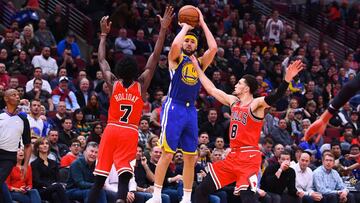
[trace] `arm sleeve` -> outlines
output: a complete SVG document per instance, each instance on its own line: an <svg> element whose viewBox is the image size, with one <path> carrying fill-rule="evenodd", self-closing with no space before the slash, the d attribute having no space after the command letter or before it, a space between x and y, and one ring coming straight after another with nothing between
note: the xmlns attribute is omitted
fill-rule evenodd
<svg viewBox="0 0 360 203"><path fill-rule="evenodd" d="M283 97L286 91L289 86L289 82L288 84L284 79L280 84L278 88L275 92L270 94L264 98L265 102L270 106L274 104L280 99Z"/></svg>
<svg viewBox="0 0 360 203"><path fill-rule="evenodd" d="M29 122L27 118L27 116L23 113L19 113L18 115L22 120L24 124L24 127L22 135L22 140L24 145L31 144L31 138L30 133L31 135Z"/></svg>
<svg viewBox="0 0 360 203"><path fill-rule="evenodd" d="M332 108L333 108L336 110L340 109L344 104L360 90L360 74L357 74L355 78L344 85L343 87L340 91L335 97L332 101L331 104Z"/></svg>

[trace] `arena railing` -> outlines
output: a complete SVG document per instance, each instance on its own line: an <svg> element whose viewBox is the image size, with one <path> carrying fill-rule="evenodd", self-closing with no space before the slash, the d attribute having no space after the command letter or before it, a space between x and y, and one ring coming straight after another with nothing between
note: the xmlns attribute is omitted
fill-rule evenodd
<svg viewBox="0 0 360 203"><path fill-rule="evenodd" d="M6 28L10 27L11 21L12 16L14 16L16 12L10 7L8 6L6 1L4 0L0 0L0 11L1 9L0 16L0 23L4 25Z"/></svg>
<svg viewBox="0 0 360 203"><path fill-rule="evenodd" d="M40 6L40 8L44 11L49 14L53 14L55 11L56 6L59 5L62 7L62 14L67 18L68 26L68 30L70 30L74 32L80 37L84 39L88 44L92 44L92 42L94 38L94 30L92 22L92 20L87 16L77 9L62 0L39 0Z"/></svg>

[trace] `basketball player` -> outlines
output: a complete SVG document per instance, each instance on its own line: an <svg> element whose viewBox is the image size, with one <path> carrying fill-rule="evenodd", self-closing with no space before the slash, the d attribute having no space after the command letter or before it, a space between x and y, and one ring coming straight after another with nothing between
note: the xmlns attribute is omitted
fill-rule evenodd
<svg viewBox="0 0 360 203"><path fill-rule="evenodd" d="M195 194L195 198L196 202L208 202L208 195L233 182L237 182L234 193L241 196L243 202L257 202L254 193L257 188L257 174L260 168L261 160L261 153L258 147L261 129L263 124L264 110L272 105L285 94L289 84L297 73L302 70L303 66L300 60L293 62L286 71L285 78L279 86L276 92L265 97L254 98L253 96L259 86L254 76L250 75L244 75L236 85L233 95L229 95L218 89L214 85L205 75L198 65L195 57L191 55L191 59L199 76L199 78L203 86L210 95L214 97L223 104L231 107L231 118L229 134L231 152L226 156L225 160L217 162L213 164L209 164L210 175L207 175L204 180L197 188Z"/></svg>
<svg viewBox="0 0 360 203"><path fill-rule="evenodd" d="M337 114L339 109L351 98L360 90L360 74L357 74L355 78L344 85L343 87L335 97L334 97L326 111L321 115L319 119L312 124L310 126L306 132L304 138L304 139L308 141L312 136L316 134L323 135L324 132L329 121L332 117L332 116Z"/></svg>
<svg viewBox="0 0 360 203"><path fill-rule="evenodd" d="M159 141L162 148L162 154L155 171L155 180L153 197L146 203L161 203L161 192L165 174L174 154L178 149L182 150L184 159L183 179L184 187L184 194L181 203L186 203L190 202L191 196L192 186L194 178L194 164L195 166L198 137L197 112L194 104L200 89L200 85L197 74L189 57L194 54L198 45L198 38L194 33L188 32L194 28L185 23L181 23L182 28L175 38L172 44L168 55L168 59L171 78L167 99L163 105L161 116L161 124L162 130ZM199 25L203 30L207 39L208 49L201 58L196 59L200 66L204 71L212 61L217 51L217 45L215 40L204 20L201 12L198 8L199 16Z"/></svg>
<svg viewBox="0 0 360 203"><path fill-rule="evenodd" d="M105 58L105 46L106 36L109 32L111 27L111 22L108 22L108 16L102 18L100 22L101 28L101 37L99 47L99 63L105 79L106 83L111 90L112 94L110 98L110 103L107 128L105 128L99 148L99 154L94 174L96 175L95 182L90 192L89 201L93 203L97 202L98 196L111 169L113 162L115 166L119 177L117 202L126 202L129 181L133 174L133 170L130 166L130 162L135 159L138 140L138 126L145 99L146 92L158 62L165 38L166 31L171 22L173 15L173 8L169 5L165 11L164 18L159 17L161 25L159 37L155 45L154 51L150 56L147 62L145 71L136 79L138 68L135 60L131 57L126 57L117 64L115 68L116 72L116 77L112 72Z"/></svg>

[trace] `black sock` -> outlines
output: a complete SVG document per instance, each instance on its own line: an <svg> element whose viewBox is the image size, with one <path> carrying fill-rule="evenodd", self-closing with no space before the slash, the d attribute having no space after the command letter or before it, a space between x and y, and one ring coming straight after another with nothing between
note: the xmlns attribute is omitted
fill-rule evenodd
<svg viewBox="0 0 360 203"><path fill-rule="evenodd" d="M210 174L207 174L207 175L203 180L199 186L198 185L195 191L195 202L198 203L205 202L209 202L209 195L216 191L216 187L215 184L212 179Z"/></svg>
<svg viewBox="0 0 360 203"><path fill-rule="evenodd" d="M88 199L88 203L97 203L97 201L99 197L100 191L103 188L106 178L108 178L103 176L97 175L95 177L95 182L91 189Z"/></svg>
<svg viewBox="0 0 360 203"><path fill-rule="evenodd" d="M119 177L118 188L117 199L120 199L126 201L127 197L128 189L129 180L131 179L132 175L132 174L128 172L123 172Z"/></svg>

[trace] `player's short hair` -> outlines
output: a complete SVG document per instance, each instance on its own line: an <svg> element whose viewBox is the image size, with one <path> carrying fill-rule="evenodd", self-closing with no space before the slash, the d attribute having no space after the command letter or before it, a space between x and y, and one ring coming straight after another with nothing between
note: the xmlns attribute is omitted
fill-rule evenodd
<svg viewBox="0 0 360 203"><path fill-rule="evenodd" d="M246 74L246 76L245 74L242 78L246 81L245 82L250 89L250 93L253 94L255 94L258 88L258 83L256 79L253 75Z"/></svg>
<svg viewBox="0 0 360 203"><path fill-rule="evenodd" d="M134 57L128 56L126 56L118 62L117 63L115 67L115 74L119 79L123 79L125 81L135 81L138 75L138 65Z"/></svg>

